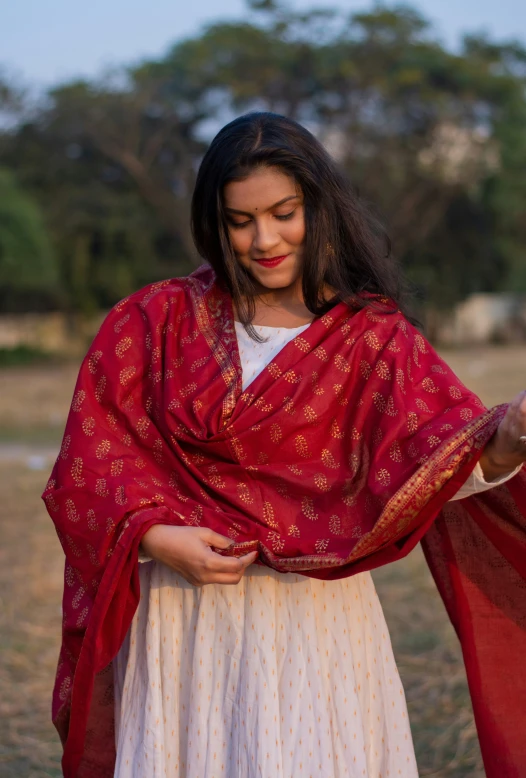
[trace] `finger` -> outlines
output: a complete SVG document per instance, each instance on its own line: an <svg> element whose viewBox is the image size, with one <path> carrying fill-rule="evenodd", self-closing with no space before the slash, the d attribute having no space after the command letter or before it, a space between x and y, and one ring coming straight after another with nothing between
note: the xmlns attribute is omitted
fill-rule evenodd
<svg viewBox="0 0 526 778"><path fill-rule="evenodd" d="M239 557L239 561L242 562L243 566L246 567L253 563L256 559L258 555L258 550L251 552L241 557Z"/></svg>
<svg viewBox="0 0 526 778"><path fill-rule="evenodd" d="M203 538L208 545L216 547L222 549L226 549L233 545L233 541L229 538L218 533L210 529L205 529L204 533Z"/></svg>
<svg viewBox="0 0 526 778"><path fill-rule="evenodd" d="M210 548L205 559L206 569L211 573L240 573L244 568L241 558L224 556L215 552Z"/></svg>
<svg viewBox="0 0 526 778"><path fill-rule="evenodd" d="M227 585L234 585L239 584L243 576L243 573L234 574L230 573L215 573L207 576L203 581L204 585L212 583L212 584Z"/></svg>

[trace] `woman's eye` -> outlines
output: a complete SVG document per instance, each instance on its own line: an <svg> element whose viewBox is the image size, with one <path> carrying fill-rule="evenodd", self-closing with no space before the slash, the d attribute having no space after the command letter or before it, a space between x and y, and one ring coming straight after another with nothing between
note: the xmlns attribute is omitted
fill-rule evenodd
<svg viewBox="0 0 526 778"><path fill-rule="evenodd" d="M295 212L295 209L287 214L284 214L276 215L276 218L279 220L286 220L291 219Z"/></svg>
<svg viewBox="0 0 526 778"><path fill-rule="evenodd" d="M236 229L238 228L242 228L250 224L250 220L247 221L239 223L235 222L230 222L230 226Z"/></svg>

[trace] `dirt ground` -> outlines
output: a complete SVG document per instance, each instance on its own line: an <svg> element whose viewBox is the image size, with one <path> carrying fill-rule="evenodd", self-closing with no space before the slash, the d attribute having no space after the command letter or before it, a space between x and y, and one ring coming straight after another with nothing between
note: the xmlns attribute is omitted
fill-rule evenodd
<svg viewBox="0 0 526 778"><path fill-rule="evenodd" d="M49 718L50 696L58 649L62 576L62 553L51 523L39 499L56 452L76 378L76 364L8 369L0 372L0 493L2 508L0 515L0 777L5 778L40 778L60 775L60 746ZM415 550L408 559L376 572L374 576L383 605L406 692L421 776L431 778L484 778L459 647L420 552ZM474 389L489 406L506 401L526 386L526 348L495 347L443 354L449 363L467 385Z"/></svg>

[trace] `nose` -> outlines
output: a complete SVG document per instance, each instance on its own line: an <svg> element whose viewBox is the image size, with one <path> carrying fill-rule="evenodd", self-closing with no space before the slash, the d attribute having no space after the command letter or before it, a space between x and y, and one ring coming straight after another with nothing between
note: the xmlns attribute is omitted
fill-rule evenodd
<svg viewBox="0 0 526 778"><path fill-rule="evenodd" d="M281 239L277 230L267 219L257 220L253 243L253 249L258 252L265 253L278 245Z"/></svg>

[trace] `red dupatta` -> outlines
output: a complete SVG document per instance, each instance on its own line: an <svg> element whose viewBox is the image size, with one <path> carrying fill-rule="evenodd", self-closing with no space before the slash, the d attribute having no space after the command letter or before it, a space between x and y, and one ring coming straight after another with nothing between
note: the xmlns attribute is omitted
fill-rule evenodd
<svg viewBox="0 0 526 778"><path fill-rule="evenodd" d="M463 386L423 337L388 303L358 311L341 302L286 345L243 393L231 300L205 265L187 277L151 285L118 304L108 315L81 368L60 453L43 496L66 554L63 635L52 714L64 744L63 770L66 778L112 777L114 767L112 662L130 625L139 597L137 552L142 535L155 523L206 526L232 538L234 555L258 548L260 561L277 570L331 579L369 570L405 556L425 534L425 553L461 640L487 772L490 778L515 778L526 774L525 679L526 479L523 472L491 493L445 505L470 473L506 410L502 406L487 412L479 399Z"/></svg>

